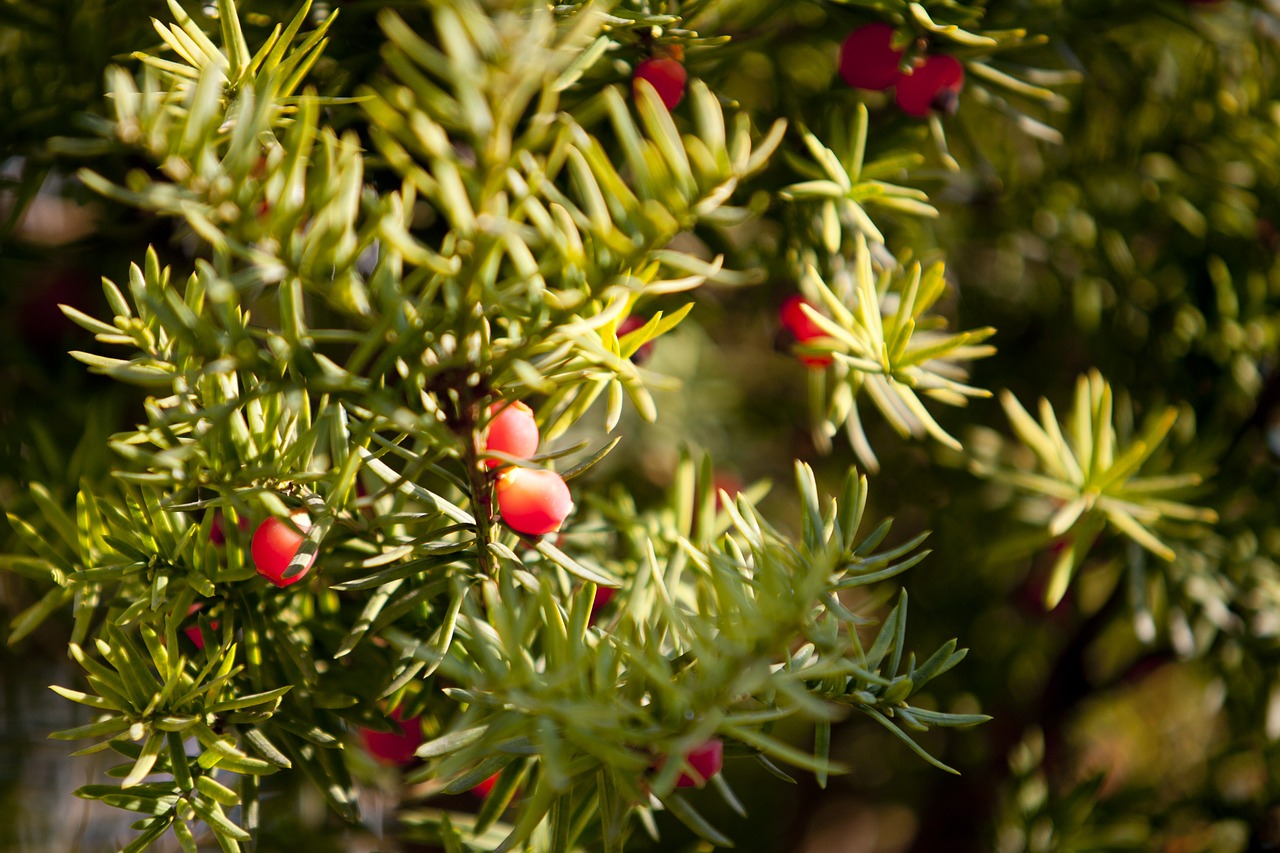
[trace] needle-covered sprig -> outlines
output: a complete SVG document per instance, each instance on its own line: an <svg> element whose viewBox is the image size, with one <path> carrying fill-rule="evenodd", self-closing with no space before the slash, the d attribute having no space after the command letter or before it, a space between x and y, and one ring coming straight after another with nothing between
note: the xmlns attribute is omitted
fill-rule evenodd
<svg viewBox="0 0 1280 853"><path fill-rule="evenodd" d="M904 271L875 270L865 237L858 235L851 264L839 266L824 279L812 264L805 268L801 286L813 296L816 306L802 305L804 313L826 335L803 344L801 352L834 356L830 371L810 370L812 412L819 442L825 445L842 424L862 463L873 471L879 466L864 430L857 406L857 397L864 392L889 423L902 437L930 437L958 451L960 443L937 422L921 400L922 395L952 406L965 406L970 398L990 396L990 391L968 384L964 362L993 354L994 348L982 343L995 332L991 327L953 333L943 331L946 319L930 312L947 288L942 263L923 269L917 262Z"/></svg>
<svg viewBox="0 0 1280 853"><path fill-rule="evenodd" d="M785 187L779 194L786 201L818 203L814 221L817 235L828 252L839 252L845 233L858 233L877 243L884 243L885 238L865 209L872 205L902 214L932 218L939 214L923 191L885 180L923 162L923 155L892 154L866 163L869 114L866 105L859 103L847 128L840 122L833 123L829 144L824 144L813 132L802 128L800 134L805 146L807 158L786 150L783 156L795 171L809 179Z"/></svg>
<svg viewBox="0 0 1280 853"><path fill-rule="evenodd" d="M108 774L123 777L118 784L89 784L76 791L76 795L148 815L137 827L143 831L124 850L143 850L171 828L185 849L194 849L189 822L204 823L225 849L238 849L237 842L252 840L251 834L229 818L224 809L242 805L241 793L217 780L228 773L246 777L269 775L292 764L257 727L273 716L290 686L249 694L239 692L231 683L245 666L237 662L236 645L230 641L198 663L187 661L178 651L177 635L171 628L164 637L145 624L135 630L110 628L96 642L96 655L72 643L69 653L86 671L90 693L53 686L55 693L96 710L94 722L50 735L61 740L102 739L76 753L81 755L110 748L131 760Z"/></svg>
<svg viewBox="0 0 1280 853"><path fill-rule="evenodd" d="M1001 393L1001 402L1018 439L1035 454L1035 469L1000 467L981 461L973 462L975 473L1008 483L1053 508L1045 524L1047 534L1062 544L1045 593L1045 605L1052 608L1061 600L1076 569L1080 566L1097 536L1109 527L1165 561L1173 561L1176 553L1152 529L1175 523L1214 523L1218 516L1213 510L1175 501L1172 497L1202 483L1199 473L1138 474L1167 437L1179 414L1172 405L1151 415L1142 431L1127 442L1117 427L1112 388L1099 372L1092 371L1077 381L1072 410L1061 426L1050 402L1040 399L1038 422L1008 390Z"/></svg>
<svg viewBox="0 0 1280 853"><path fill-rule="evenodd" d="M699 467L686 455L667 503L647 512L612 511L607 501L573 535L593 540L583 559L631 567L607 616L593 614L595 589L546 564L535 574L514 562L466 595L455 618L454 639L439 664L457 711L442 721L442 733L417 751L426 764L411 777L433 792L462 793L498 772L501 806L483 808L476 822L449 830L441 813L415 812L410 819L424 836L438 840L453 830L468 845L520 850L544 819L554 825L572 803L584 813L567 831L570 849L596 831L605 850L622 850L627 814L651 825L653 811L665 808L707 841L723 845L729 841L674 787L682 765L667 760L717 736L732 759L754 759L782 776L775 762L817 774L820 783L849 769L830 753L832 722L852 710L867 715L931 764L952 771L917 743L911 732L981 724L986 715L947 713L914 706L909 700L966 656L952 639L921 663L906 648L906 598L903 594L869 645L859 634L873 620L855 615L841 603L840 592L881 582L917 565L929 552L918 550L924 535L883 550L889 520L860 536L867 498L866 478L850 471L838 497L821 498L811 469L796 463L802 530L793 538L771 527L746 494L715 493L708 458ZM815 722L813 749L797 747L775 735L773 725L791 716ZM739 808L729 783L718 777L710 782L732 808ZM513 822L499 821L517 786L522 789ZM594 813L600 818L598 831L585 818Z"/></svg>
<svg viewBox="0 0 1280 853"><path fill-rule="evenodd" d="M348 87L320 55L336 18L312 19L307 2L271 32L240 26L233 0L218 0L216 25L171 6L160 55L139 56L141 71L111 70L99 141L138 169L81 173L89 188L165 220L179 237L130 268L127 282L103 281L108 312L65 311L112 353L77 352L92 371L148 389L133 429L112 436L114 485L83 481L72 517L50 490L30 490L40 514L13 524L27 551L5 564L54 588L13 623L19 638L68 605L76 618L71 642L90 677L67 696L102 713L88 731L130 758L124 788L82 788L82 795L146 813L128 850L142 849L170 829L187 851L200 821L230 850L254 833L259 791L254 772L235 773L230 794L196 771L290 769L309 777L341 818L358 821L356 789L343 750L356 727L387 724L387 713L421 721L425 787L458 793L499 772L493 795L467 830L456 810L433 823L446 847L566 851L595 843L619 851L629 828L665 808L712 844L729 843L675 788L690 751L714 739L735 760L790 764L825 780L842 768L830 753L833 718L864 713L921 752L908 730L979 723L981 716L935 712L914 696L964 657L949 641L918 666L905 648L905 597L871 641L845 595L916 566L923 536L886 547L887 521L860 538L865 481L850 474L838 500L820 498L813 472L798 468L799 535L767 522L751 491L713 494L711 464L678 466L676 497L651 512L634 499L599 502L585 476L620 440L594 435L569 448L556 443L602 408L605 432L617 428L625 400L653 420L662 378L631 356L691 313L684 291L767 279L767 269L741 246L778 194L769 167L787 126L777 115L751 115L710 75L691 74L686 100L673 112L649 88L618 85L617 72L651 38L694 38L646 10L643 30L589 5L552 7L525 0L455 0L379 13L381 66ZM949 336L931 312L943 289L941 269L874 274L865 238L842 236L833 258L813 256L803 285L827 320L815 348L833 351L831 418L843 422L862 387L905 433L944 436L915 395L956 402L978 393L950 363L978 356L983 332ZM536 455L501 462L556 470L580 507L553 538L512 529L485 459L486 414L500 399L528 404L541 433ZM256 574L246 521L285 517L302 502L312 523L278 589ZM922 193L875 182L893 168L861 165L868 114L858 111L858 127L804 142L820 163L844 157L871 196L920 214ZM785 717L817 726L812 750L795 746L772 729ZM305 87L312 70L325 90L359 97L321 97ZM593 613L599 588L619 589L601 615ZM618 335L625 318L649 317L638 330ZM727 781L706 779L737 809Z"/></svg>

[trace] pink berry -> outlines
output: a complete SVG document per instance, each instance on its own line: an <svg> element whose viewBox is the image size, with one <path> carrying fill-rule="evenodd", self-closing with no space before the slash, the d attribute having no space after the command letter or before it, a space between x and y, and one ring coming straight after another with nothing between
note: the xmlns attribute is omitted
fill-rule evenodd
<svg viewBox="0 0 1280 853"><path fill-rule="evenodd" d="M717 738L712 738L689 752L685 757L687 763L697 775L698 779L688 772L682 772L676 782L676 787L687 787L700 786L721 771L723 760L723 742Z"/></svg>
<svg viewBox="0 0 1280 853"><path fill-rule="evenodd" d="M851 33L842 44L839 61L840 74L849 86L873 90L884 90L894 85L901 76L900 67L903 51L892 48L893 27L882 23L872 23L859 28Z"/></svg>
<svg viewBox="0 0 1280 853"><path fill-rule="evenodd" d="M251 554L257 572L278 587L282 588L300 580L305 576L316 558L314 554L300 573L288 579L282 577L306 537L284 520L270 516L260 524L251 541Z"/></svg>
<svg viewBox="0 0 1280 853"><path fill-rule="evenodd" d="M666 57L659 57L644 60L637 65L633 74L633 89L637 80L645 80L653 86L665 107L670 111L680 103L684 95L687 78L687 73L683 65L675 59Z"/></svg>
<svg viewBox="0 0 1280 853"><path fill-rule="evenodd" d="M567 484L559 475L548 469L511 468L499 476L496 485L497 505L503 521L515 531L530 535L541 535L558 530L574 506Z"/></svg>
<svg viewBox="0 0 1280 853"><path fill-rule="evenodd" d="M491 419L485 434L483 449L487 451L499 451L518 458L527 459L536 453L540 439L539 431L531 408L522 402L496 403L489 408ZM507 464L498 459L487 459L484 464L491 469Z"/></svg>
<svg viewBox="0 0 1280 853"><path fill-rule="evenodd" d="M922 64L900 78L897 84L896 95L897 104L907 114L918 117L926 117L931 110L948 115L954 114L965 77L964 67L957 59L948 55L928 56Z"/></svg>
<svg viewBox="0 0 1280 853"><path fill-rule="evenodd" d="M799 295L792 295L785 300L780 310L780 319L782 324L799 343L826 336L819 326L802 310L801 305L813 308L812 304ZM810 367L826 367L832 363L833 359L830 355L798 355L800 361Z"/></svg>

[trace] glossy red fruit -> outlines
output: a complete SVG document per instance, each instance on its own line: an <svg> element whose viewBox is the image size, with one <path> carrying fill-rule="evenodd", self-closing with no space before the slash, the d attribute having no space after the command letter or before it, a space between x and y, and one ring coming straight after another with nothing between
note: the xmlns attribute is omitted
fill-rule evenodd
<svg viewBox="0 0 1280 853"><path fill-rule="evenodd" d="M282 588L300 580L306 575L315 559L314 554L302 572L286 580L283 576L305 538L295 527L280 518L270 517L263 521L254 533L251 543L251 554L257 572L278 587Z"/></svg>
<svg viewBox="0 0 1280 853"><path fill-rule="evenodd" d="M964 83L965 74L963 65L954 57L947 55L928 56L923 63L899 79L896 90L896 102L902 110L912 116L925 117L932 111L948 115L954 114L958 105L959 95Z"/></svg>
<svg viewBox="0 0 1280 853"><path fill-rule="evenodd" d="M802 305L813 309L813 305L799 295L792 295L783 302L780 311L780 319L782 324L798 342L802 343L817 338L826 336L824 331L801 309ZM826 367L834 361L830 355L798 355L800 361L810 367Z"/></svg>
<svg viewBox="0 0 1280 853"><path fill-rule="evenodd" d="M648 322L645 318L634 315L630 315L620 323L617 329L617 336L621 338L631 332L641 328ZM649 341L638 348L629 358L636 364L643 364L651 357L655 342Z"/></svg>
<svg viewBox="0 0 1280 853"><path fill-rule="evenodd" d="M532 409L521 401L495 403L489 408L491 419L485 434L483 448L487 451L499 451L518 458L527 459L536 453L541 438ZM493 468L508 464L498 459L486 459L485 466Z"/></svg>
<svg viewBox="0 0 1280 853"><path fill-rule="evenodd" d="M226 531L224 517L221 512L215 512L210 527L209 538L211 543L218 547L224 546L226 541ZM247 531L248 527L248 520L242 516L238 518L237 525L240 531Z"/></svg>
<svg viewBox="0 0 1280 853"><path fill-rule="evenodd" d="M894 33L892 26L881 23L872 23L859 28L851 33L842 44L839 60L839 71L846 83L853 87L874 90L884 90L898 82L903 51L894 49L891 44Z"/></svg>
<svg viewBox="0 0 1280 853"><path fill-rule="evenodd" d="M403 766L414 762L416 749L423 743L423 738L420 719L416 717L404 720L398 709L390 715L392 720L398 724L399 731L388 732L360 729L359 736L366 750L379 762L388 765Z"/></svg>
<svg viewBox="0 0 1280 853"><path fill-rule="evenodd" d="M723 743L719 738L714 738L688 752L685 757L688 764L696 773L698 778L687 772L682 772L676 782L676 787L689 787L700 786L721 771L723 760Z"/></svg>
<svg viewBox="0 0 1280 853"><path fill-rule="evenodd" d="M203 650L205 646L205 642L203 634L198 624L192 624L183 629L185 634L198 650ZM193 603L188 610L187 615L192 616L201 610L203 606L199 603ZM210 628L215 630L218 629L220 624L218 620L214 620L210 622Z"/></svg>
<svg viewBox="0 0 1280 853"><path fill-rule="evenodd" d="M511 468L499 476L495 487L498 508L504 522L515 531L531 535L541 535L558 530L574 506L567 484L559 475L548 469Z"/></svg>
<svg viewBox="0 0 1280 853"><path fill-rule="evenodd" d="M602 587L597 587L593 599L592 607L589 620L594 621L600 611L606 608L617 592L616 588Z"/></svg>
<svg viewBox="0 0 1280 853"><path fill-rule="evenodd" d="M687 80L687 73L682 63L673 58L657 57L642 61L636 67L633 74L633 91L637 80L644 80L651 84L668 110L674 109L683 99Z"/></svg>
<svg viewBox="0 0 1280 853"><path fill-rule="evenodd" d="M481 798L485 798L489 795L499 779L500 773L494 773L494 774L470 789L471 793Z"/></svg>

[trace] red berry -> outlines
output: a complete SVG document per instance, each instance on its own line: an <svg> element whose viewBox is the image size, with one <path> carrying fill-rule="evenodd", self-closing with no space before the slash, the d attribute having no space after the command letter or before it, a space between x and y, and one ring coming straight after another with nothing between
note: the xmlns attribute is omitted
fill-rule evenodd
<svg viewBox="0 0 1280 853"><path fill-rule="evenodd" d="M683 65L675 59L663 57L645 59L637 65L633 74L633 91L637 80L645 80L655 89L665 107L669 110L674 109L684 97L687 73Z"/></svg>
<svg viewBox="0 0 1280 853"><path fill-rule="evenodd" d="M473 794L479 797L484 798L489 795L499 779L500 773L495 773L470 789Z"/></svg>
<svg viewBox="0 0 1280 853"><path fill-rule="evenodd" d="M303 579L314 562L314 554L301 572L287 580L282 577L306 537L283 519L269 517L261 523L253 536L251 543L251 554L257 572L278 587L282 588Z"/></svg>
<svg viewBox="0 0 1280 853"><path fill-rule="evenodd" d="M894 49L891 44L894 33L892 26L881 23L872 23L859 28L851 33L845 40L841 48L839 62L840 74L849 86L874 90L884 90L894 85L901 75L900 67L903 51Z"/></svg>
<svg viewBox="0 0 1280 853"><path fill-rule="evenodd" d="M688 787L699 786L720 772L723 761L723 742L717 738L712 738L689 752L685 757L687 764L696 772L698 779L688 772L682 772L676 782L676 787Z"/></svg>
<svg viewBox="0 0 1280 853"><path fill-rule="evenodd" d="M731 472L723 471L715 471L713 475L713 485L715 506L717 510L722 508L721 492L727 493L731 501L743 490L743 484L740 478Z"/></svg>
<svg viewBox="0 0 1280 853"><path fill-rule="evenodd" d="M205 646L203 634L198 624L192 624L183 629L185 634L198 650L203 650ZM193 603L189 608L187 614L189 616L195 614L202 609L201 603ZM210 627L215 630L221 625L217 619L210 622Z"/></svg>
<svg viewBox="0 0 1280 853"><path fill-rule="evenodd" d="M532 409L521 401L494 404L488 409L491 419L485 434L483 449L487 451L499 451L518 458L527 459L536 453L541 438ZM508 464L498 459L486 459L485 466L493 468Z"/></svg>
<svg viewBox="0 0 1280 853"><path fill-rule="evenodd" d="M226 533L223 515L220 511L216 511L213 517L210 528L209 537L212 544L219 547L225 546L226 538ZM237 525L240 530L245 532L248 528L248 520L242 516L238 518Z"/></svg>
<svg viewBox="0 0 1280 853"><path fill-rule="evenodd" d="M597 616L599 611L607 607L617 591L615 588L605 587L597 587L593 600L590 616L592 622Z"/></svg>
<svg viewBox="0 0 1280 853"><path fill-rule="evenodd" d="M802 304L813 310L813 305L799 295L792 295L785 300L780 310L780 319L782 324L798 342L802 343L816 338L825 337L826 333L801 309ZM810 367L826 367L834 361L830 355L799 355L800 361Z"/></svg>
<svg viewBox="0 0 1280 853"><path fill-rule="evenodd" d="M954 57L947 55L928 56L923 63L899 79L896 90L897 105L905 112L915 117L926 117L931 110L950 115L954 113L958 105L959 93L963 87L965 74L963 65Z"/></svg>
<svg viewBox="0 0 1280 853"><path fill-rule="evenodd" d="M557 531L574 506L570 492L565 482L558 474L548 469L511 468L499 476L496 485L497 505L503 521L515 531L533 536Z"/></svg>
<svg viewBox="0 0 1280 853"><path fill-rule="evenodd" d="M817 337L822 337L824 333L814 320L801 307L806 306L813 310L813 304L800 295L791 295L784 301L779 311L781 322L798 341L805 341Z"/></svg>
<svg viewBox="0 0 1280 853"><path fill-rule="evenodd" d="M384 732L360 728L359 735L367 751L382 764L401 766L411 763L415 758L416 749L422 744L423 738L419 717L403 720L398 709L390 716L399 726L400 732Z"/></svg>
<svg viewBox="0 0 1280 853"><path fill-rule="evenodd" d="M643 327L648 321L644 318L634 315L630 315L620 323L617 329L617 335L620 339L627 334ZM650 358L654 345L654 341L649 341L638 348L629 358L636 364L642 364Z"/></svg>

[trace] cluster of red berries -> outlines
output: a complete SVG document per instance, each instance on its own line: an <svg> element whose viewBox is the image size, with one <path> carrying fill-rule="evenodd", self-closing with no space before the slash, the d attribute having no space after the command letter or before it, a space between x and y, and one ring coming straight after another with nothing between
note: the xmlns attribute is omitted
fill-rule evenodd
<svg viewBox="0 0 1280 853"><path fill-rule="evenodd" d="M779 312L782 325L787 330L797 343L800 343L827 336L810 316L801 308L806 305L810 310L817 311L812 304L799 295L792 295L784 301ZM801 354L797 356L802 363L813 368L823 368L831 364L833 360L831 355L813 355Z"/></svg>
<svg viewBox="0 0 1280 853"><path fill-rule="evenodd" d="M504 521L515 531L531 535L540 535L557 530L574 506L568 488L561 476L550 470L510 467L498 476L496 487L498 506ZM303 543L310 524L305 513L297 513L288 521L275 517L266 518L254 532L251 542L251 554L256 571L276 586L282 588L302 579L314 563L314 554L298 574L286 578L285 573ZM521 402L495 404L489 411L491 417L482 450L500 452L522 459L530 458L537 450L540 438L532 410ZM219 545L226 541L220 518L216 519L210 538ZM492 469L504 464L499 458L485 459L485 465Z"/></svg>
<svg viewBox="0 0 1280 853"><path fill-rule="evenodd" d="M395 766L406 766L415 762L417 749L423 742L419 717L404 721L397 711L391 718L401 727L401 732L377 732L362 728L358 732L365 749L380 763ZM723 763L723 742L717 738L712 738L685 754L684 759L693 773L682 771L675 782L678 788L701 786L721 772ZM470 792L481 798L489 796L498 781L500 773L496 773L472 787ZM666 762L661 760L654 766L659 770Z"/></svg>
<svg viewBox="0 0 1280 853"><path fill-rule="evenodd" d="M842 77L852 87L882 91L894 86L896 102L903 112L916 117L925 117L932 111L950 115L955 112L965 76L964 67L955 57L943 54L922 56L916 59L912 67L904 72L901 67L904 51L893 47L894 28L882 23L873 23L858 28L845 39L840 52L839 69Z"/></svg>
<svg viewBox="0 0 1280 853"><path fill-rule="evenodd" d="M498 509L503 521L513 530L529 535L541 535L557 531L574 506L567 484L558 474L548 469L510 466L497 476L495 491ZM482 438L484 452L500 452L519 459L529 459L537 450L541 438L532 410L521 401L496 403L489 408L490 422ZM494 468L504 464L499 458L485 459L486 466Z"/></svg>

